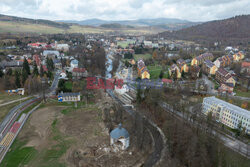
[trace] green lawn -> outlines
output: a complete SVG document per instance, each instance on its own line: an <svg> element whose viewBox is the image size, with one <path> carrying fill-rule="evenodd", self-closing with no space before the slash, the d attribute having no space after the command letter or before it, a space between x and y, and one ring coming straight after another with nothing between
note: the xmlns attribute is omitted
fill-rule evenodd
<svg viewBox="0 0 250 167"><path fill-rule="evenodd" d="M67 150L70 146L72 144L72 140L68 139L68 137L62 134L58 128L58 121L56 118L51 125L52 131L53 132L49 139L51 143L55 143L51 145L51 146L40 151L38 151L33 147L27 147L25 146L27 142L16 139L12 146L10 150L7 154L0 166L1 167L9 167L30 166L34 166L31 164L36 164L36 166L57 167L66 167L66 165L65 164L60 162L60 158L61 158L63 154L65 154ZM37 161L39 161L39 164L37 164Z"/></svg>
<svg viewBox="0 0 250 167"><path fill-rule="evenodd" d="M243 91L239 89L235 88L234 92L236 93L236 96L249 97L250 97L250 92Z"/></svg>
<svg viewBox="0 0 250 167"><path fill-rule="evenodd" d="M158 79L162 69L163 69L162 66L158 65L154 65L152 66L147 66L148 69L150 74L150 78L153 79ZM163 71L164 73L163 78L168 78L168 72L168 68L166 68L167 70Z"/></svg>
<svg viewBox="0 0 250 167"><path fill-rule="evenodd" d="M22 96L14 94L9 95L8 93L4 92L0 92L0 104L1 104L11 101L16 100L22 98L27 96Z"/></svg>
<svg viewBox="0 0 250 167"><path fill-rule="evenodd" d="M23 142L17 139L16 139L11 147L10 151L7 153L0 166L1 167L8 167L6 166L13 167L24 166L28 164L29 161L37 155L37 150L33 147L25 147L26 142Z"/></svg>
<svg viewBox="0 0 250 167"><path fill-rule="evenodd" d="M117 46L122 46L120 47L124 48L128 47L129 44L133 44L135 42L131 41L118 41L117 44Z"/></svg>
<svg viewBox="0 0 250 167"><path fill-rule="evenodd" d="M150 54L134 54L134 58L136 62L137 61L140 59L143 59L144 60L152 58L152 55Z"/></svg>
<svg viewBox="0 0 250 167"><path fill-rule="evenodd" d="M65 81L65 87L68 89L72 90L72 87L73 85L71 81L67 81L66 83Z"/></svg>

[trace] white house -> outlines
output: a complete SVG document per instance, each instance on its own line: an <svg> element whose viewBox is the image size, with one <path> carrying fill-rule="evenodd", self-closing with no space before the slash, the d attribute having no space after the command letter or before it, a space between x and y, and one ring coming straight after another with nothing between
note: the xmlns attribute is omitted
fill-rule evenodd
<svg viewBox="0 0 250 167"><path fill-rule="evenodd" d="M122 88L115 87L115 92L117 92L119 94L123 94L129 92L129 87L125 84L123 84Z"/></svg>
<svg viewBox="0 0 250 167"><path fill-rule="evenodd" d="M78 68L78 62L79 64L78 60L75 59L71 61L70 65L72 69L77 68Z"/></svg>
<svg viewBox="0 0 250 167"><path fill-rule="evenodd" d="M75 102L80 101L80 93L62 93L64 92L58 94L58 101L61 102Z"/></svg>
<svg viewBox="0 0 250 167"><path fill-rule="evenodd" d="M111 131L110 136L110 145L114 147L114 150L126 150L129 146L129 135L128 131L124 128L122 128L122 124L120 123L118 126L118 127Z"/></svg>
<svg viewBox="0 0 250 167"><path fill-rule="evenodd" d="M65 72L64 71L60 73L60 75L59 79L66 79L67 76Z"/></svg>
<svg viewBox="0 0 250 167"><path fill-rule="evenodd" d="M69 45L67 44L57 44L56 42L55 47L55 49L63 51L65 51L65 52L69 50Z"/></svg>
<svg viewBox="0 0 250 167"><path fill-rule="evenodd" d="M43 52L43 56L45 56L46 57L51 55L52 56L58 56L61 54L57 51L51 50L44 50Z"/></svg>

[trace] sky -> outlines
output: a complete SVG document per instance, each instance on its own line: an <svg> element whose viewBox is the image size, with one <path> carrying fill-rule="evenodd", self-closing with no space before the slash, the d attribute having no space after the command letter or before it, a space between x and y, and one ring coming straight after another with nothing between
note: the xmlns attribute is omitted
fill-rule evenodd
<svg viewBox="0 0 250 167"><path fill-rule="evenodd" d="M107 20L133 20L143 18L175 18L193 21L208 21L229 18L237 15L250 14L250 0L0 0L0 14L37 19L60 20L82 20L95 18Z"/></svg>

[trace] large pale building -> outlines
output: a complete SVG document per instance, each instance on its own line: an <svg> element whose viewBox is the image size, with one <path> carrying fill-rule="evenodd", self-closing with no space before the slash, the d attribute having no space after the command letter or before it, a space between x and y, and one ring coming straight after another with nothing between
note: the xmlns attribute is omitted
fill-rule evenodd
<svg viewBox="0 0 250 167"><path fill-rule="evenodd" d="M250 111L247 110L234 105L230 103L224 101L213 96L211 97L207 97L203 99L202 111L207 115L208 113L212 112L212 115L216 120L233 129L238 129L240 122L242 128L246 127L246 131L244 131L248 134L250 134Z"/></svg>

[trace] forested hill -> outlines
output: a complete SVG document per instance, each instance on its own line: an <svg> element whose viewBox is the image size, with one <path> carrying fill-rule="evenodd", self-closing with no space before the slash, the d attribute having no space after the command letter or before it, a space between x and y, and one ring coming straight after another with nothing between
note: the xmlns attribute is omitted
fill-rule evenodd
<svg viewBox="0 0 250 167"><path fill-rule="evenodd" d="M242 16L237 16L227 19L221 20L211 21L201 24L187 28L177 31L160 33L161 36L165 37L181 39L190 39L188 40L197 39L216 39L220 40L233 39L250 39L250 15L240 15Z"/></svg>
<svg viewBox="0 0 250 167"><path fill-rule="evenodd" d="M66 29L70 28L71 23L60 23L52 21L39 19L38 20L34 19L22 18L21 17L9 16L0 14L0 21L9 22L15 23L14 22L18 23L22 23L37 24L51 26L53 27Z"/></svg>

